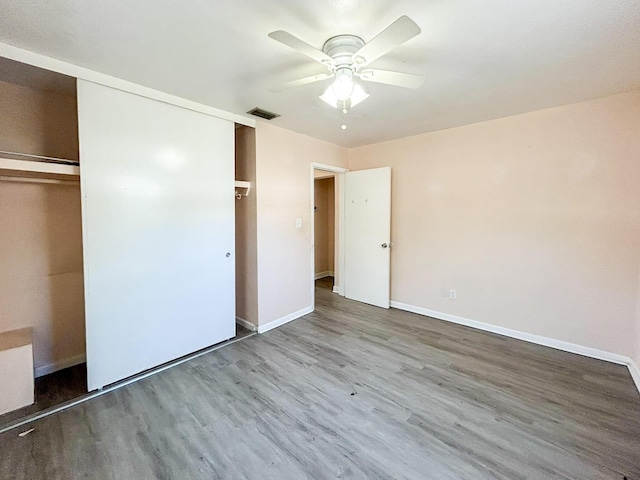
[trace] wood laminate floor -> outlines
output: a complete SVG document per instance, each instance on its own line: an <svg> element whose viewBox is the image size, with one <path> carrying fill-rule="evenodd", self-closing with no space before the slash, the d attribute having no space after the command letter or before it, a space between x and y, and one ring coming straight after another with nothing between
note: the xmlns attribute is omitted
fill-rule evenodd
<svg viewBox="0 0 640 480"><path fill-rule="evenodd" d="M640 479L640 398L625 367L550 349L397 310L385 310L346 300L319 286L314 313L262 335L253 336L14 431L0 435L0 478L5 479L299 479L351 478L366 479L624 479ZM17 433L28 428L36 429L22 438Z"/></svg>
<svg viewBox="0 0 640 480"><path fill-rule="evenodd" d="M88 396L87 379L87 367L85 362L77 365L70 367L36 378L34 384L35 402L31 405L0 415L0 428L6 427L25 418L50 409L66 402ZM240 339L253 334L251 331L237 323L236 328L236 335L232 340Z"/></svg>

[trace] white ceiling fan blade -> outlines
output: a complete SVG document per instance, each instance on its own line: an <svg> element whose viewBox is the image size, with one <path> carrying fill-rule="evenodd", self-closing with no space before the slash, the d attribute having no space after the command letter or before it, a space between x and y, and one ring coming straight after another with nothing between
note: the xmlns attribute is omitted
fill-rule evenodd
<svg viewBox="0 0 640 480"><path fill-rule="evenodd" d="M303 78L280 85L276 87L269 88L269 91L277 93L290 88L301 86L320 81L325 80L334 76L334 74L319 74Z"/></svg>
<svg viewBox="0 0 640 480"><path fill-rule="evenodd" d="M327 65L333 65L334 62L332 58L323 52L313 47L300 39L285 31L279 30L268 34L269 37L299 52L304 54L320 63Z"/></svg>
<svg viewBox="0 0 640 480"><path fill-rule="evenodd" d="M402 16L395 21L359 50L352 56L353 60L357 66L363 66L368 64L422 32L420 27L407 16Z"/></svg>
<svg viewBox="0 0 640 480"><path fill-rule="evenodd" d="M398 72L372 69L367 69L357 74L362 80L379 83L414 89L420 87L425 81L425 77L420 75L410 74Z"/></svg>

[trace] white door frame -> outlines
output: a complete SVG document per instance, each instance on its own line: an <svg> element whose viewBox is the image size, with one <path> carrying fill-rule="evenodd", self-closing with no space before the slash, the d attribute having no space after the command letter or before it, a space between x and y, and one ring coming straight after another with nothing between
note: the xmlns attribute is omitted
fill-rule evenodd
<svg viewBox="0 0 640 480"><path fill-rule="evenodd" d="M310 204L311 216L311 274L310 278L311 290L312 309L315 310L315 217L314 213L315 195L315 179L314 170L320 170L335 173L335 190L338 194L335 209L337 220L338 240L337 244L338 262L338 270L334 279L334 292L344 297L344 267L345 263L344 250L344 208L345 174L349 169L330 165L312 162L310 170L311 200Z"/></svg>

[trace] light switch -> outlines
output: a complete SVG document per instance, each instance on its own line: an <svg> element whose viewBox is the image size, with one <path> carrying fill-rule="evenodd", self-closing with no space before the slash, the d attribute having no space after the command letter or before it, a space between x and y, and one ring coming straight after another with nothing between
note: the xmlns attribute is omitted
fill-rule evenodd
<svg viewBox="0 0 640 480"><path fill-rule="evenodd" d="M298 229L302 228L302 219L300 218L296 218L296 228Z"/></svg>

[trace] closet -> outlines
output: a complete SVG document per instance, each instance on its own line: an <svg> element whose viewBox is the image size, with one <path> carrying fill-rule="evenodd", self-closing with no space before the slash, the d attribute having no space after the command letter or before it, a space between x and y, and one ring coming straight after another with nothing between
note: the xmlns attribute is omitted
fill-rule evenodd
<svg viewBox="0 0 640 480"><path fill-rule="evenodd" d="M85 362L85 331L83 265L76 90L76 79L0 58L0 337L7 338L24 329L30 329L33 369L36 378ZM38 391L43 396L36 408L47 406L49 401L63 400L86 391L86 380L58 388L56 392ZM16 373L25 363L20 361L6 374L20 377L4 379L0 385L0 394L12 390L15 385L33 384L33 379ZM2 355L5 362L16 358L8 348ZM43 380L37 380L39 387L43 387Z"/></svg>
<svg viewBox="0 0 640 480"><path fill-rule="evenodd" d="M256 164L256 137L254 128L240 125L236 125L235 132L235 158L236 196L235 218L236 278L236 322L248 331L256 331L258 323L257 231Z"/></svg>
<svg viewBox="0 0 640 480"><path fill-rule="evenodd" d="M235 240L234 125L232 121L135 94L0 58L0 394L12 387L12 379L3 382L2 345L23 347L31 335L35 376L45 375L87 361L83 391L98 389L235 336ZM7 342L1 336L10 331Z"/></svg>

